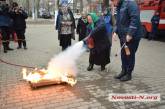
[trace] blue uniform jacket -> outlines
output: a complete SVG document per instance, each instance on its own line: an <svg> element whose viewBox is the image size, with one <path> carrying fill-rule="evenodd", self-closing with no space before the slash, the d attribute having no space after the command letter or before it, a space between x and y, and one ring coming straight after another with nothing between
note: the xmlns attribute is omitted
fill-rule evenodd
<svg viewBox="0 0 165 109"><path fill-rule="evenodd" d="M124 0L122 4L117 7L117 14L116 23L116 27L114 31L118 34L120 39L123 40L127 39L126 38L126 35L129 35L133 37L133 39L138 40L142 37L142 30L140 18L140 12L139 8L137 4L134 0Z"/></svg>
<svg viewBox="0 0 165 109"><path fill-rule="evenodd" d="M9 13L0 13L0 27L11 27L13 23L13 21L10 16Z"/></svg>

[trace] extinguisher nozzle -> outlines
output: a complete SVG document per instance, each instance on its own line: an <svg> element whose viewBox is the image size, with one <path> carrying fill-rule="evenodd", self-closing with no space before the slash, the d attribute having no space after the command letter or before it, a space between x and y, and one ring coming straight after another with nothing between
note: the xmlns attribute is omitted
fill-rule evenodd
<svg viewBox="0 0 165 109"><path fill-rule="evenodd" d="M84 39L83 41L83 46L84 48L88 48L87 43Z"/></svg>

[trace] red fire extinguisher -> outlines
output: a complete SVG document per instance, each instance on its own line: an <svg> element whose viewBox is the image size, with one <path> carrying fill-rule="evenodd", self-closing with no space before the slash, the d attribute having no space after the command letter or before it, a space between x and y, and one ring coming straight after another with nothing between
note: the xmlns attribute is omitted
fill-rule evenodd
<svg viewBox="0 0 165 109"><path fill-rule="evenodd" d="M130 50L128 46L126 44L124 47L126 55L129 56L130 56L131 52L130 54Z"/></svg>

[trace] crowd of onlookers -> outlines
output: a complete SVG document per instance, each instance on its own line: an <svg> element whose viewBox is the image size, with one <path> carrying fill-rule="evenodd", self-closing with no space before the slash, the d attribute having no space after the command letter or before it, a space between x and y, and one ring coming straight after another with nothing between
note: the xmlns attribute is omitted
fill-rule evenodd
<svg viewBox="0 0 165 109"><path fill-rule="evenodd" d="M75 27L76 29L77 34L79 34L79 41L83 40L84 44L89 48L89 65L87 68L88 72L89 71L93 70L94 65L98 65L101 66L101 71L105 70L106 65L110 63L110 54L112 42L112 38L119 37L121 48L121 54L122 68L121 73L114 77L115 79L119 79L121 81L127 81L132 79L132 73L134 69L135 63L135 55L139 45L140 40L143 35L142 34L142 30L140 18L140 12L139 7L136 2L137 1L131 0L111 0L111 6L102 10L102 15L97 15L97 14L93 12L91 13L87 13L83 12L81 17L78 21L77 28L76 28L75 21L73 15L73 14L67 4L63 4L59 9L56 21L56 28L58 31L58 38L63 51L64 50L69 46L71 45L71 39L75 39L75 35L74 31ZM114 7L116 7L116 14L114 14Z"/></svg>
<svg viewBox="0 0 165 109"><path fill-rule="evenodd" d="M134 69L135 63L135 55L139 45L141 37L143 36L140 18L140 12L139 8L137 4L134 0L111 0L112 3L111 6L102 10L102 14L98 16L95 12L89 13L82 12L82 17L78 19L77 27L75 21L74 16L71 10L68 6L68 4L63 4L59 9L56 21L56 30L58 30L58 39L63 51L71 45L71 39L75 39L75 28L77 33L79 36L79 41L83 40L84 44L89 48L89 65L87 69L89 71L93 70L94 65L101 65L101 70L105 70L106 65L110 63L110 55L112 43L112 38L118 37L120 41L121 49L121 59L122 63L121 68L121 73L114 78L123 81L127 81L132 79L132 73ZM0 4L0 42L2 42L4 53L7 53L8 50L13 50L9 45L10 40L12 39L18 42L18 46L17 49L24 47L24 49L27 49L25 37L26 23L25 19L28 17L26 12L20 7L19 7L17 3L13 3L10 7L8 4ZM151 20L153 21L159 19L156 17ZM116 14L114 14L114 7L116 7Z"/></svg>
<svg viewBox="0 0 165 109"><path fill-rule="evenodd" d="M0 4L0 47L2 44L3 48L5 54L6 53L9 51L15 50L12 48L10 48L10 41L13 40L17 42L18 44L17 50L18 49L22 48L23 45L24 49L27 49L25 37L26 23L25 19L29 18L28 17L27 13L15 2L10 6L7 4L6 3Z"/></svg>
<svg viewBox="0 0 165 109"><path fill-rule="evenodd" d="M94 64L99 65L101 66L101 70L104 70L106 65L110 62L110 54L112 42L112 33L113 27L115 24L115 19L113 7L111 7L103 9L102 13L99 16L98 14L93 12L91 13L82 12L81 15L81 16L78 20L77 24L76 26L75 19L71 10L70 7L67 6L67 4L63 4L59 9L58 14L56 20L56 30L58 30L58 37L60 45L62 48L62 50L64 50L71 45L71 39L75 39L75 30L76 28L76 32L79 36L79 41L83 41L82 40L89 46L90 50L87 51L90 51L89 66L87 69L89 71L93 69Z"/></svg>

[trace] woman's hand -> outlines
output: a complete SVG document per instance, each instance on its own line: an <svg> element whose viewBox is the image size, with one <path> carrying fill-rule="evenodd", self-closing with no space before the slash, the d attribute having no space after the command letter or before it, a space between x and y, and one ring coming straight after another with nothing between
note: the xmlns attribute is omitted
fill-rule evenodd
<svg viewBox="0 0 165 109"><path fill-rule="evenodd" d="M117 37L118 37L117 33L114 32L112 36L112 39L115 41L117 41Z"/></svg>

